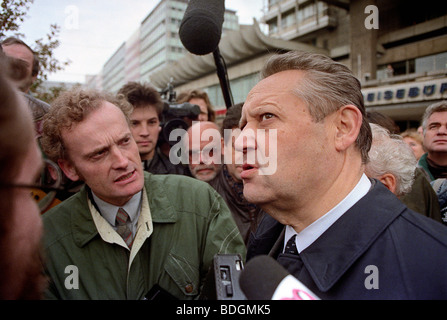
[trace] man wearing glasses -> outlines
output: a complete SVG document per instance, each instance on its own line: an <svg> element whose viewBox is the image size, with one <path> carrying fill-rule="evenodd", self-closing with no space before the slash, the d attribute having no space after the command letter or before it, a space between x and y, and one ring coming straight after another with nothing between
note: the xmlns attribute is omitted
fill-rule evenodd
<svg viewBox="0 0 447 320"><path fill-rule="evenodd" d="M74 89L62 94L53 104L45 119L42 146L48 157L59 165L67 177L74 181L82 180L86 184L78 193L44 214L45 248L48 259L46 266L51 281L46 297L56 299L151 299L154 291L161 292L179 299L193 299L199 296L214 255L220 253L238 253L245 257L244 243L225 203L211 187L192 178L176 175L153 175L143 171L137 145L130 130L129 114L131 107L126 101L94 91ZM67 286L67 269L76 271L76 278Z"/></svg>
<svg viewBox="0 0 447 320"><path fill-rule="evenodd" d="M5 60L0 51L0 176L0 247L0 254L2 258L0 262L0 300L11 299L41 299L46 281L42 274L40 256L40 242L42 234L42 223L38 207L30 194L29 186L33 185L43 165L42 158L35 137L31 114L23 97L15 90L10 82L6 79L5 72L7 68Z"/></svg>

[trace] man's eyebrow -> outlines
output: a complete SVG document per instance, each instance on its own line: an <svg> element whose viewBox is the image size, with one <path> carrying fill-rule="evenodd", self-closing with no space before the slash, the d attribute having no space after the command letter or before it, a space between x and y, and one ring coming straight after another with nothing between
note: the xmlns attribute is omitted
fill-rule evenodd
<svg viewBox="0 0 447 320"><path fill-rule="evenodd" d="M109 146L101 146L99 147L98 147L84 155L84 158L90 158L103 151L105 151L109 149Z"/></svg>
<svg viewBox="0 0 447 320"><path fill-rule="evenodd" d="M119 144L126 140L131 138L132 136L133 135L129 132L127 133L125 133L122 137L117 140L118 145Z"/></svg>

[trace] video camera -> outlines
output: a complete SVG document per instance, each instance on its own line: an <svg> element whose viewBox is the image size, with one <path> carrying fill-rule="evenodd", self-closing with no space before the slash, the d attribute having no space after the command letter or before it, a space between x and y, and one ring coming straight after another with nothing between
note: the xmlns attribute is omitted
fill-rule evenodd
<svg viewBox="0 0 447 320"><path fill-rule="evenodd" d="M186 102L179 104L176 103L176 92L174 91L171 79L166 88L161 91L160 94L164 103L163 111L160 117L160 123L161 129L159 137L159 143L164 142L168 143L171 146L175 145L178 141L170 141L169 138L171 132L175 129L183 129L186 131L192 123L193 120L197 120L200 113L200 106Z"/></svg>

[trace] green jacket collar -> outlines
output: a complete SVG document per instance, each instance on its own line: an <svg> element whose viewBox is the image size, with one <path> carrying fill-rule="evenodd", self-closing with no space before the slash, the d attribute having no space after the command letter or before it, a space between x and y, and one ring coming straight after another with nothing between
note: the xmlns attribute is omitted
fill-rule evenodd
<svg viewBox="0 0 447 320"><path fill-rule="evenodd" d="M426 153L422 155L418 162L418 167L419 167L423 169L425 174L428 180L429 179L431 181L435 180L428 167L428 164L427 159L428 153Z"/></svg>

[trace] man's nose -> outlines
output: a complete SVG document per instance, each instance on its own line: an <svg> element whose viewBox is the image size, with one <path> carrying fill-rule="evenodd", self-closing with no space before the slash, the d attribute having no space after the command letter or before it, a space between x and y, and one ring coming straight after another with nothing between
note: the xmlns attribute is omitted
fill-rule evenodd
<svg viewBox="0 0 447 320"><path fill-rule="evenodd" d="M144 123L141 127L140 134L142 136L148 136L149 134L148 126L145 124Z"/></svg>
<svg viewBox="0 0 447 320"><path fill-rule="evenodd" d="M112 148L113 164L113 168L117 169L122 168L126 168L128 165L129 161L128 157L124 154L122 150L117 147L116 148Z"/></svg>
<svg viewBox="0 0 447 320"><path fill-rule="evenodd" d="M251 149L251 150L255 150L256 148L256 136L254 130L250 128L244 128L236 139L234 145L236 151L245 154Z"/></svg>
<svg viewBox="0 0 447 320"><path fill-rule="evenodd" d="M445 135L447 134L447 123L445 124L440 126L438 130L438 134L442 134Z"/></svg>

